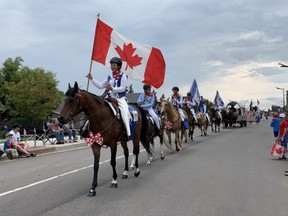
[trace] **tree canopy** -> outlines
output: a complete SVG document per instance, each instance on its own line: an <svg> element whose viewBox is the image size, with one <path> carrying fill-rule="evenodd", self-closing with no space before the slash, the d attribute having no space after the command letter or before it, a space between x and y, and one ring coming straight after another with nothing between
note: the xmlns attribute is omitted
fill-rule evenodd
<svg viewBox="0 0 288 216"><path fill-rule="evenodd" d="M16 57L15 59L9 58L3 63L3 66L0 70L0 100L8 111L11 118L9 121L10 126L15 123L19 123L24 127L42 127L42 123L50 115L52 110L57 108L63 95L64 94L57 89L58 82L55 77L54 73L50 71L46 71L42 68L38 68L32 69L26 66L22 66L23 61L21 57Z"/></svg>

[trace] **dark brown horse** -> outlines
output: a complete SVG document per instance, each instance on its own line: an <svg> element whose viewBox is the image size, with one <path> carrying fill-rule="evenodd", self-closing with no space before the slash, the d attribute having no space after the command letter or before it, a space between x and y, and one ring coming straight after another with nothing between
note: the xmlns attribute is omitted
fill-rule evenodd
<svg viewBox="0 0 288 216"><path fill-rule="evenodd" d="M188 118L189 130L188 135L191 140L193 140L193 136L195 127L195 120L193 115L190 109L190 107L189 109L187 105L185 102L182 106L182 108L186 113Z"/></svg>
<svg viewBox="0 0 288 216"><path fill-rule="evenodd" d="M95 196L97 184L101 146L105 146L110 147L111 153L111 158L110 162L113 172L113 178L110 188L117 188L116 156L117 148L117 142L120 141L124 151L125 159L125 166L122 178L128 178L128 161L129 151L127 146L127 142L121 139L123 132L125 129L122 122L118 117L118 115L114 115L108 103L104 102L101 98L86 91L79 89L77 81L75 82L74 87L68 86L68 90L65 94L65 101L59 119L61 123L66 123L68 120L82 112L84 112L89 121L89 130L92 134L93 144L91 145L94 157L94 173L92 186L90 190L88 196ZM134 174L136 178L140 173L138 159L139 151L140 147L139 142L141 141L145 149L149 151L148 143L142 131L142 114L137 107L134 107L138 115L138 122L132 132L134 132L133 147L133 153L135 156L135 169Z"/></svg>
<svg viewBox="0 0 288 216"><path fill-rule="evenodd" d="M209 110L209 115L211 122L211 127L212 131L218 132L216 131L220 132L221 121L221 117L219 113L216 111L215 111L213 107Z"/></svg>
<svg viewBox="0 0 288 216"><path fill-rule="evenodd" d="M160 158L163 160L165 157L163 149L163 133L158 130L156 125L149 113L143 109L140 109L141 112L143 117L142 121L142 125L144 125L146 126L142 128L143 135L145 136L144 140L147 142L150 148L148 152L146 149L146 151L148 155L148 159L146 163L146 166L151 166L151 164L154 160L154 139L158 137L159 137L160 141L161 153ZM135 169L135 157L134 154L131 162L130 169ZM163 131L163 128L160 130Z"/></svg>

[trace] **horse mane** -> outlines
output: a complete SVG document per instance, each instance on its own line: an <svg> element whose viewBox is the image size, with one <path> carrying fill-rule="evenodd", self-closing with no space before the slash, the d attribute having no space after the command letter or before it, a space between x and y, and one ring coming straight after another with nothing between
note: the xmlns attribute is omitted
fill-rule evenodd
<svg viewBox="0 0 288 216"><path fill-rule="evenodd" d="M70 88L66 91L65 96L69 97L67 96L75 97L77 93L81 91L82 92L86 93L92 96L94 100L95 98L96 102L101 103L102 99L98 96L92 93L85 90L83 90L79 88L78 87L78 91L75 91L77 90L73 87Z"/></svg>

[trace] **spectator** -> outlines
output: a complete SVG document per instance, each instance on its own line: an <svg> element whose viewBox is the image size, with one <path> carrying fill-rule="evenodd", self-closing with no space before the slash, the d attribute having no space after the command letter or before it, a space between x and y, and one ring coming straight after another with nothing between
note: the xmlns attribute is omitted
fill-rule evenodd
<svg viewBox="0 0 288 216"><path fill-rule="evenodd" d="M59 122L57 118L53 118L51 123L48 126L48 131L47 135L49 136L53 135L56 136L56 140L57 140L56 144L64 144L64 129L60 127Z"/></svg>
<svg viewBox="0 0 288 216"><path fill-rule="evenodd" d="M22 142L21 140L21 136L19 132L20 128L21 127L17 124L15 124L14 126L13 124L12 130L8 133L11 134L12 134L12 141L11 139L12 144L12 148L18 149L17 150L22 156L20 157L30 157L30 156L34 157L37 155L33 153L29 153L28 150L29 144L26 142Z"/></svg>
<svg viewBox="0 0 288 216"><path fill-rule="evenodd" d="M270 126L273 127L273 131L274 135L275 143L277 143L278 139L279 132L281 119L280 120L279 115L280 114L276 113L273 115L273 119L271 121Z"/></svg>
<svg viewBox="0 0 288 216"><path fill-rule="evenodd" d="M287 149L288 133L287 134L288 125L286 119L286 115L285 113L281 113L279 116L281 120L280 124L280 128L279 132L278 139L281 143L281 144L284 148L284 153L282 158L278 158L281 159L288 159L285 156L286 152L287 154Z"/></svg>
<svg viewBox="0 0 288 216"><path fill-rule="evenodd" d="M69 139L69 143L76 142L77 142L76 132L76 128L75 130L73 119L71 120L66 124L63 126L64 130L64 132L67 132L68 134ZM73 141L72 139L73 136Z"/></svg>

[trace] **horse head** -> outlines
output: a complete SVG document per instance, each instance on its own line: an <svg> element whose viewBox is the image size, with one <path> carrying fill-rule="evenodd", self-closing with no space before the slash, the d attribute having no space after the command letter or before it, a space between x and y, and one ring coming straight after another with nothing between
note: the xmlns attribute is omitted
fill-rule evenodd
<svg viewBox="0 0 288 216"><path fill-rule="evenodd" d="M161 115L162 116L169 112L169 103L171 107L171 104L166 100L162 100L161 105L161 109L160 113Z"/></svg>
<svg viewBox="0 0 288 216"><path fill-rule="evenodd" d="M80 113L81 113L82 109L81 105L80 104L80 90L77 82L75 82L74 87L71 87L69 82L68 87L68 89L65 94L64 106L63 107L60 113L58 120L63 124L67 123L71 118Z"/></svg>

